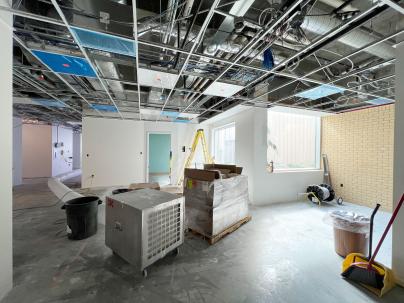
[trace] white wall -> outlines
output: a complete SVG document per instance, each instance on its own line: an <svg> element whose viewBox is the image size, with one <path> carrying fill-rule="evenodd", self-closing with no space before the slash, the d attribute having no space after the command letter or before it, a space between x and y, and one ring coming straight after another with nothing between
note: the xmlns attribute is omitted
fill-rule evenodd
<svg viewBox="0 0 404 303"><path fill-rule="evenodd" d="M82 147L81 143L82 139L81 133L77 132L73 132L73 169L81 169L81 163L82 151Z"/></svg>
<svg viewBox="0 0 404 303"><path fill-rule="evenodd" d="M12 287L12 136L13 132L12 111L12 48L12 31L10 27L12 26L12 15L6 12L0 12L0 39L1 43L0 52L1 63L0 74L0 136L1 140L0 177L0 301ZM8 7L10 2L5 0L0 0L0 5Z"/></svg>
<svg viewBox="0 0 404 303"><path fill-rule="evenodd" d="M136 182L144 182L144 161L145 157L144 150L144 123L136 121L94 118L84 118L82 125L82 187L86 188L91 187L103 186L126 185Z"/></svg>
<svg viewBox="0 0 404 303"><path fill-rule="evenodd" d="M236 136L235 151L236 165L244 167L243 174L248 175L249 183L250 199L253 204L259 205L263 205L271 203L295 201L298 199L298 193L305 192L307 185L322 182L323 175L321 170L314 171L294 172L284 172L268 173L266 169L267 163L267 109L263 108L240 108L234 110L235 114L230 117L228 112L223 119L218 118L202 123L209 126L210 130L223 125L234 122L236 129Z"/></svg>
<svg viewBox="0 0 404 303"><path fill-rule="evenodd" d="M22 128L22 152L23 178L29 178L52 177L52 150L51 146L52 138L52 126L44 125L24 124Z"/></svg>
<svg viewBox="0 0 404 303"><path fill-rule="evenodd" d="M394 153L394 181L393 186L394 208L403 193L404 193L404 119L403 121L404 113L404 42L401 42L396 48L397 59L395 68L396 76L396 94L395 117L395 130ZM392 260L393 268L401 286L404 286L404 217L404 206L400 212L393 227L393 245Z"/></svg>
<svg viewBox="0 0 404 303"><path fill-rule="evenodd" d="M12 167L13 173L12 171L13 177L13 186L19 185L22 184L22 119L17 117L13 117L13 169Z"/></svg>
<svg viewBox="0 0 404 303"><path fill-rule="evenodd" d="M321 183L323 179L323 173L321 170L307 171L295 171L268 173L266 169L267 163L267 109L259 108L255 108L254 113L254 182L253 186L254 198L253 202L260 205L269 203L298 201L298 193L305 192L308 185Z"/></svg>
<svg viewBox="0 0 404 303"><path fill-rule="evenodd" d="M235 114L231 116L231 112L220 116L224 118L216 119L202 123L209 126L209 143L210 149L212 152L212 129L218 127L235 122L235 164L244 168L242 174L249 176L248 177L250 201L254 201L254 144L255 137L254 132L254 117L255 111L253 108L245 107L241 112L234 110Z"/></svg>
<svg viewBox="0 0 404 303"><path fill-rule="evenodd" d="M53 125L52 128L52 140L48 143L48 147L52 149L52 176L56 176L72 171L73 165L73 132L71 128L66 128L62 126ZM55 147L55 143L63 143L63 146L59 147Z"/></svg>
<svg viewBox="0 0 404 303"><path fill-rule="evenodd" d="M117 185L125 186L131 183L146 182L147 178L146 174L147 170L147 137L149 132L163 132L171 134L171 145L173 153L172 164L172 182L176 184L178 177L178 173L188 153L182 153L182 146L189 147L196 130L198 126L189 124L162 122L124 121L120 120L96 118L84 118L82 130L82 187L110 186ZM90 177L94 174L94 178Z"/></svg>

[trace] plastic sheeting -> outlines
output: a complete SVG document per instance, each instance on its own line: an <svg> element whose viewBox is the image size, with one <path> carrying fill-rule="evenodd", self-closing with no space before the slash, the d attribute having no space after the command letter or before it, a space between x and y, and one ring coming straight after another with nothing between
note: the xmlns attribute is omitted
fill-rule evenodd
<svg viewBox="0 0 404 303"><path fill-rule="evenodd" d="M78 39L81 45L88 48L96 49L109 52L135 57L136 55L134 40L129 39L109 34L102 33L84 29L75 27L72 28Z"/></svg>
<svg viewBox="0 0 404 303"><path fill-rule="evenodd" d="M95 78L96 74L95 72L89 63L85 58L67 55L36 50L31 51L44 63L53 71L59 73Z"/></svg>
<svg viewBox="0 0 404 303"><path fill-rule="evenodd" d="M232 225L248 216L248 205L249 201L248 194L248 177L243 175L239 175L226 179L217 179L212 182L197 180L186 177L184 181L184 189L186 216L186 223L189 228L207 236L215 236Z"/></svg>
<svg viewBox="0 0 404 303"><path fill-rule="evenodd" d="M331 218L333 226L338 229L344 230L355 233L359 233L368 234L370 226L370 218L353 212L337 210L329 213L329 218Z"/></svg>

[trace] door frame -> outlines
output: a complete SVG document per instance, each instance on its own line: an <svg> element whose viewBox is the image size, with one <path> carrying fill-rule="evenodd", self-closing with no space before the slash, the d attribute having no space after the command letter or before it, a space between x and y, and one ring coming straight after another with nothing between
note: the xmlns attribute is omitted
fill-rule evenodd
<svg viewBox="0 0 404 303"><path fill-rule="evenodd" d="M149 144L149 138L151 134L163 134L170 135L170 152L172 153L172 157L173 157L172 138L172 132L166 131L147 131L146 134L146 164L145 162L146 168L146 182L148 183L150 182L149 177L149 149L150 151ZM170 172L169 174L170 182L171 184L172 174L172 167L170 167Z"/></svg>

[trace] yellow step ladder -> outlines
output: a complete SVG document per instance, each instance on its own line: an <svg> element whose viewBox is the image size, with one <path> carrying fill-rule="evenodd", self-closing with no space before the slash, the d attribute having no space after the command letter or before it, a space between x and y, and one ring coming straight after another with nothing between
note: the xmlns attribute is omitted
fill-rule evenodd
<svg viewBox="0 0 404 303"><path fill-rule="evenodd" d="M203 129L198 129L193 140L192 146L191 147L191 151L184 164L182 171L180 171L180 175L178 180L177 185L181 185L183 181L184 177L184 172L185 168L189 168L195 155L196 149L200 140L201 140L203 151L205 163L210 164L214 164L213 159L210 154L209 151Z"/></svg>

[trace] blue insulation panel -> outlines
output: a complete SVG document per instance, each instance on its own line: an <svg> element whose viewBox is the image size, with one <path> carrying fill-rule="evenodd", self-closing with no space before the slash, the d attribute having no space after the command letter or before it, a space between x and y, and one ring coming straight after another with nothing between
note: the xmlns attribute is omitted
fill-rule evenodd
<svg viewBox="0 0 404 303"><path fill-rule="evenodd" d="M96 76L94 71L88 61L84 58L73 56L59 54L36 50L31 51L42 61L51 68L52 71L59 73L95 78Z"/></svg>
<svg viewBox="0 0 404 303"><path fill-rule="evenodd" d="M393 101L389 99L383 98L379 97L381 98L378 98L366 101L368 103L376 105L380 105L392 103Z"/></svg>
<svg viewBox="0 0 404 303"><path fill-rule="evenodd" d="M340 93L344 91L344 89L330 85L320 85L320 86L304 91L300 93L296 94L296 96L308 99L315 100L321 98L338 93Z"/></svg>
<svg viewBox="0 0 404 303"><path fill-rule="evenodd" d="M53 99L46 99L36 98L32 100L34 101L41 105L49 107L63 108L67 107L64 104Z"/></svg>
<svg viewBox="0 0 404 303"><path fill-rule="evenodd" d="M113 105L96 104L92 104L92 107L97 110L102 111L113 112L117 112L117 108Z"/></svg>
<svg viewBox="0 0 404 303"><path fill-rule="evenodd" d="M179 112L163 111L161 113L162 116L172 117L173 118L177 118L179 116Z"/></svg>
<svg viewBox="0 0 404 303"><path fill-rule="evenodd" d="M134 57L136 56L135 47L134 41L132 40L117 36L93 31L74 27L72 28L76 35L80 43L85 47L125 55Z"/></svg>

